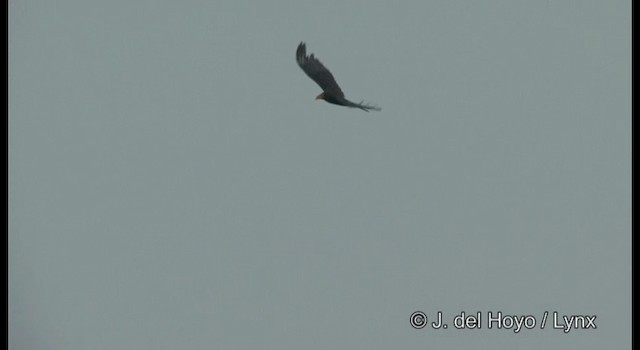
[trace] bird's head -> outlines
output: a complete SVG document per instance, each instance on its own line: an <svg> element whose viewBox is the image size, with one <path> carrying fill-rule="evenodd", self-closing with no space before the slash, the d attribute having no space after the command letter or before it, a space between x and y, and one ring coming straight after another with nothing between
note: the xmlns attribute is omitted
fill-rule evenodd
<svg viewBox="0 0 640 350"><path fill-rule="evenodd" d="M316 96L315 100L324 100L325 98L325 94L324 92L322 93L317 96Z"/></svg>

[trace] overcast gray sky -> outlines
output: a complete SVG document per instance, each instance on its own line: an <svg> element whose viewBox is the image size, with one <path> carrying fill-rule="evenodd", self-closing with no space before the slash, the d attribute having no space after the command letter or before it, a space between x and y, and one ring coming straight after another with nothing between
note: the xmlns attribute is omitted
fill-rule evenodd
<svg viewBox="0 0 640 350"><path fill-rule="evenodd" d="M60 1L9 1L9 344L11 349L439 349L580 349L631 348L631 2L574 0L504 1L244 1L232 0L144 1ZM295 65L295 48L301 40L333 73L348 98L379 104L383 111L366 113L313 100L322 90ZM488 312L535 317L536 329L488 329ZM552 314L594 316L597 329L553 330ZM423 311L431 322L440 310L449 329L414 329L408 320L414 311ZM481 311L481 330L455 330L452 319L461 312L472 314ZM546 327L540 329L544 311L550 312Z"/></svg>

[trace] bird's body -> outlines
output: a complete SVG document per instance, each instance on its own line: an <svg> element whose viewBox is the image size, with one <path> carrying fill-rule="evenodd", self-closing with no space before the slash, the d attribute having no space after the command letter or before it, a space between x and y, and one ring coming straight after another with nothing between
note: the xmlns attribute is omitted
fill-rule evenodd
<svg viewBox="0 0 640 350"><path fill-rule="evenodd" d="M338 85L330 71L312 54L306 55L306 46L304 42L301 42L296 51L296 60L301 69L323 89L323 93L319 94L315 99L322 99L329 103L348 107L357 108L367 111L371 110L380 111L379 107L361 103L355 103L348 100L344 97L344 94Z"/></svg>

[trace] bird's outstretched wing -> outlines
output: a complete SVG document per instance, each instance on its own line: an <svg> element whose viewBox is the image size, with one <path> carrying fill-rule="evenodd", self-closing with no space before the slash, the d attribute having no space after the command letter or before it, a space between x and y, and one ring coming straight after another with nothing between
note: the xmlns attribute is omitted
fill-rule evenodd
<svg viewBox="0 0 640 350"><path fill-rule="evenodd" d="M349 107L358 108L363 110L367 112L370 110L377 111L381 111L381 108L375 105L365 104L363 100L359 103L355 103L351 101L344 99L343 102L345 106Z"/></svg>
<svg viewBox="0 0 640 350"><path fill-rule="evenodd" d="M322 90L326 93L336 97L344 97L344 94L338 85L330 71L316 58L315 58L313 54L309 55L306 54L306 46L304 42L301 42L298 47L296 53L296 59L298 64L303 71L322 88Z"/></svg>

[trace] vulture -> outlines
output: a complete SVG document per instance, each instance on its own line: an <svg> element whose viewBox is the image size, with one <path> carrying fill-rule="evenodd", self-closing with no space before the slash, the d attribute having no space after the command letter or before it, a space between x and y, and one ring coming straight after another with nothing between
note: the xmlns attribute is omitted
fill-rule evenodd
<svg viewBox="0 0 640 350"><path fill-rule="evenodd" d="M350 101L345 98L344 94L331 73L313 54L306 55L306 44L302 41L298 46L296 52L296 60L301 69L322 88L323 92L316 97L316 100L320 99L332 104L354 108L358 108L368 112L369 110L380 111L380 107L361 103L355 103Z"/></svg>

